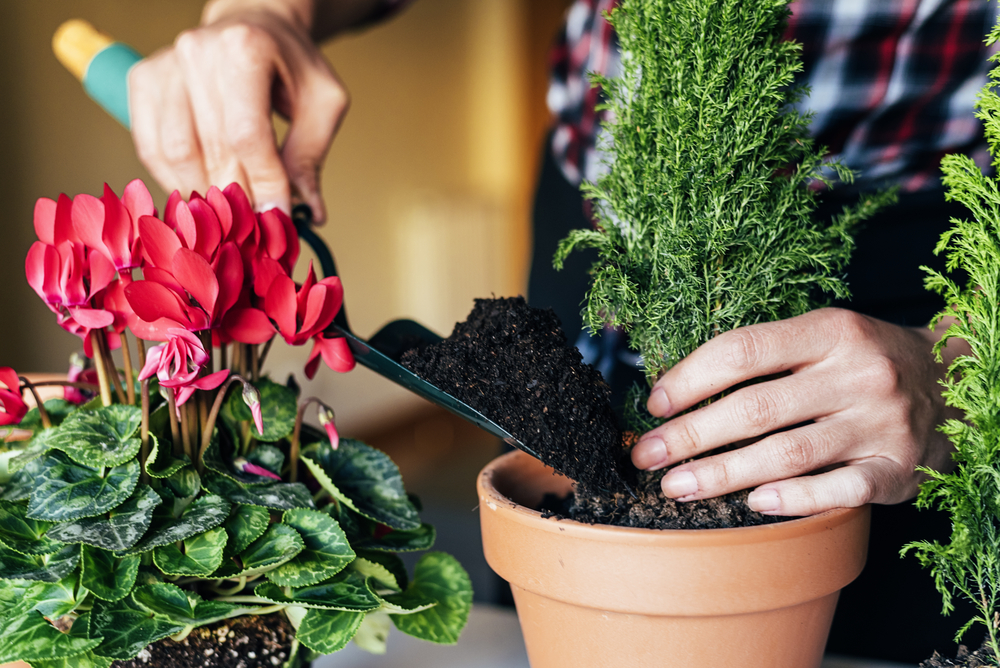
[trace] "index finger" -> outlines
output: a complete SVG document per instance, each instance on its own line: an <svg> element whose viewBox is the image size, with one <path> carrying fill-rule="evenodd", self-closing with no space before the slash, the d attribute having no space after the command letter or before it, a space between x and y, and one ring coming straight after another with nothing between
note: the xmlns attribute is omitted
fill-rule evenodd
<svg viewBox="0 0 1000 668"><path fill-rule="evenodd" d="M666 372L653 386L646 407L653 416L669 417L742 382L798 368L821 359L826 356L836 343L837 337L836 327L829 320L831 314L823 312L838 309L823 309L790 319L747 326L726 332L705 343Z"/></svg>

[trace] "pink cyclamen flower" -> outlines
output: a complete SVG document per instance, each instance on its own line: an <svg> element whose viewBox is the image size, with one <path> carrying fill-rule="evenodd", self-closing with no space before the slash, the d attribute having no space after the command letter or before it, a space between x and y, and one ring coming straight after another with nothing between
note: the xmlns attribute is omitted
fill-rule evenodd
<svg viewBox="0 0 1000 668"><path fill-rule="evenodd" d="M314 345L304 369L307 378L311 379L315 376L320 360L324 361L328 367L337 372L345 373L353 369L356 362L347 342L343 337L326 338L321 333L314 337Z"/></svg>
<svg viewBox="0 0 1000 668"><path fill-rule="evenodd" d="M343 304L343 289L340 279L334 276L317 281L313 266L310 262L308 273L301 287L297 289L295 284L289 276L283 274L275 275L268 289L264 302L264 309L269 318L277 325L278 330L288 345L297 346L302 345L327 328Z"/></svg>
<svg viewBox="0 0 1000 668"><path fill-rule="evenodd" d="M333 410L324 405L320 405L318 411L318 419L321 425L326 431L333 450L337 450L339 446L339 435L335 423L335 415Z"/></svg>
<svg viewBox="0 0 1000 668"><path fill-rule="evenodd" d="M156 374L161 386L174 389L176 406L181 406L189 399L196 389L209 390L218 388L229 376L229 370L225 369L205 376L200 375L205 364L211 359L197 335L180 328L172 328L168 329L169 340L165 343L151 348L147 355L146 363L139 375L139 380L144 380Z"/></svg>
<svg viewBox="0 0 1000 668"><path fill-rule="evenodd" d="M140 266L142 255L138 224L141 217L157 215L151 195L142 181L136 178L127 185L120 200L106 183L101 199L85 194L78 195L73 199L72 216L72 225L77 237L88 248L101 254L112 264L126 284L131 280L131 270Z"/></svg>
<svg viewBox="0 0 1000 668"><path fill-rule="evenodd" d="M250 409L252 414L254 423L257 430L258 434L263 434L263 425L261 404L261 400L259 392L254 386L244 381L242 396L243 400Z"/></svg>
<svg viewBox="0 0 1000 668"><path fill-rule="evenodd" d="M17 374L11 367L0 367L0 426L19 424L27 412L28 408L22 397L20 389L20 382Z"/></svg>
<svg viewBox="0 0 1000 668"><path fill-rule="evenodd" d="M243 472L270 478L278 481L282 480L279 476L265 468L250 462L244 458L241 457L234 460L234 465Z"/></svg>

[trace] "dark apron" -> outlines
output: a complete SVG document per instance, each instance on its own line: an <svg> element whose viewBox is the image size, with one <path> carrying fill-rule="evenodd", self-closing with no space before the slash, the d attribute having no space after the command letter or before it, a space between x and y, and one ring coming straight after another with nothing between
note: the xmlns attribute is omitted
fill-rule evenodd
<svg viewBox="0 0 1000 668"><path fill-rule="evenodd" d="M971 607L961 606L948 618L941 616L941 601L928 571L921 568L915 557L899 558L899 549L909 541L924 539L947 541L951 525L946 515L936 511L917 511L911 501L893 506L873 505L872 530L867 566L861 576L842 592L828 645L828 652L883 660L916 663L928 658L934 650L954 655L953 633L974 614ZM853 299L841 306L900 325L924 326L943 305L940 297L924 290L921 264L943 270L944 261L931 252L950 218L966 216L963 206L945 202L942 191L900 196L900 203L866 222L857 237L857 246L848 273ZM587 271L597 256L594 250L573 253L560 273L552 268L551 259L558 243L573 228L590 227L578 189L566 181L547 147L534 204L534 250L529 281L529 301L533 306L553 308L562 321L571 345L582 328L580 312L588 282ZM642 379L642 373L622 363L615 364L610 380L617 406L621 404L628 386ZM845 201L833 194L826 196L817 215L825 217L840 211ZM965 642L978 646L982 635L978 628L969 634Z"/></svg>

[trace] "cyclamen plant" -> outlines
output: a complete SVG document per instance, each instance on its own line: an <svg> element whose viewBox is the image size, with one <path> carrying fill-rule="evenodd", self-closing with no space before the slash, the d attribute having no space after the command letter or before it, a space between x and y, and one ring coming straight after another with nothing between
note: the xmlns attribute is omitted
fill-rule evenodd
<svg viewBox="0 0 1000 668"><path fill-rule="evenodd" d="M438 643L456 643L471 606L471 583L457 560L441 552L420 558L412 578L397 553L430 549L435 529L420 521L418 501L406 493L398 469L384 453L337 433L333 410L313 397L300 401L294 380L282 386L259 373L273 340L279 333L289 345L314 344L304 370L311 379L321 360L336 371L349 371L355 363L344 341L325 332L343 303L339 278L317 279L311 265L302 286L290 277L300 249L293 221L276 209L256 215L237 184L185 200L174 192L161 219L144 184L133 180L119 199L106 185L101 199L86 195L39 200L33 218L38 238L25 261L28 281L66 330L80 337L94 367L75 359L63 398L40 402L36 383L0 367L0 426L4 426L6 471L0 481L0 661L25 660L35 668L101 667L136 657L147 645L168 637L180 641L195 628L242 615L284 614L297 632L287 667L342 648L352 639L368 651L383 651L390 621L405 633ZM317 405L321 431L302 423L310 405ZM133 367L129 331L136 337L138 368ZM121 348L124 369L116 368L110 352ZM34 393L37 406L29 411L23 393Z"/></svg>
<svg viewBox="0 0 1000 668"><path fill-rule="evenodd" d="M952 228L943 234L935 252L946 254L948 271L963 270L969 278L964 285L943 274L928 269L927 287L943 295L948 306L936 317L932 327L947 318L950 325L935 349L940 362L942 350L952 338L966 341L972 354L959 356L950 364L943 388L947 405L963 410L964 420L948 420L942 429L954 444L955 469L949 473L924 469L930 479L922 485L917 503L920 508L935 507L950 514L953 528L950 543L921 541L907 545L903 552L914 551L922 564L930 569L943 600L944 614L951 613L955 596L966 598L978 612L975 617L963 625L956 635L956 642L973 626L981 623L987 631L986 645L995 663L1000 657L1000 435L1000 211L1000 178L985 176L970 157L954 153L942 159L946 199L963 203L972 217L952 220ZM1000 96L995 90L1000 80L1000 67L994 68L977 102L977 117L982 120L995 168L1000 162ZM985 40L989 46L1000 42L1000 24L996 25ZM990 61L1000 62L1000 55L994 55Z"/></svg>

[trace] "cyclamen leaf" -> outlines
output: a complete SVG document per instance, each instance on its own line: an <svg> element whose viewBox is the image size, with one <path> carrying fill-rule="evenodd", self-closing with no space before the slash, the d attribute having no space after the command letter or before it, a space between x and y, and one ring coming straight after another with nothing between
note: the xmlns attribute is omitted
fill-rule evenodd
<svg viewBox="0 0 1000 668"><path fill-rule="evenodd" d="M151 432L150 436L152 446L146 462L146 471L149 476L156 478L167 478L191 463L189 458L186 454L177 459L171 455L169 441L162 445L160 439Z"/></svg>
<svg viewBox="0 0 1000 668"><path fill-rule="evenodd" d="M76 545L68 545L58 552L48 555L31 556L23 555L7 548L0 546L0 579L31 580L37 580L45 582L57 582L67 576L79 564L80 554L80 548Z"/></svg>
<svg viewBox="0 0 1000 668"><path fill-rule="evenodd" d="M296 639L309 648L322 654L329 654L340 650L354 637L366 615L362 612L351 612L311 609L304 617L296 634Z"/></svg>
<svg viewBox="0 0 1000 668"><path fill-rule="evenodd" d="M234 504L229 516L224 524L228 537L224 556L228 558L240 553L261 536L269 526L270 516L268 510L258 506L239 504Z"/></svg>
<svg viewBox="0 0 1000 668"><path fill-rule="evenodd" d="M135 436L141 423L142 410L135 406L115 404L90 411L79 410L70 415L48 440L48 446L62 450L79 464L95 467L112 467L124 464L136 456L140 448L140 439Z"/></svg>
<svg viewBox="0 0 1000 668"><path fill-rule="evenodd" d="M246 456L248 461L270 471L275 474L280 476L284 465L285 454L278 448L273 446L260 444Z"/></svg>
<svg viewBox="0 0 1000 668"><path fill-rule="evenodd" d="M121 552L132 547L149 529L155 509L162 501L159 495L148 485L140 484L133 495L125 502L112 510L107 518L103 516L78 520L74 522L61 523L54 526L47 535L65 543L83 543L114 552Z"/></svg>
<svg viewBox="0 0 1000 668"><path fill-rule="evenodd" d="M254 505L277 510L289 510L295 508L315 508L312 496L302 483L282 483L278 482L249 486L244 486L231 479L213 472L205 471L204 484L207 489L235 503Z"/></svg>
<svg viewBox="0 0 1000 668"><path fill-rule="evenodd" d="M364 612L378 609L382 603L381 599L373 592L366 577L352 570L347 570L324 582L304 587L293 587L289 593L286 589L270 582L258 585L255 589L255 595L278 604L291 605L306 608Z"/></svg>
<svg viewBox="0 0 1000 668"><path fill-rule="evenodd" d="M133 599L138 606L169 622L189 626L200 626L233 616L252 612L256 607L237 606L233 604L211 600L206 601L194 592L184 590L172 584L162 583L137 587L133 593Z"/></svg>
<svg viewBox="0 0 1000 668"><path fill-rule="evenodd" d="M406 493L398 468L385 453L353 439L342 439L337 450L333 449L328 442L313 444L303 459L307 466L324 488L337 498L346 502L359 513L375 521L383 523L395 529L412 530L420 527L418 512ZM317 469L321 469L324 475L318 475Z"/></svg>
<svg viewBox="0 0 1000 668"><path fill-rule="evenodd" d="M27 591L31 590L35 583L27 580L0 580L0 619L11 613L15 608L20 606L25 600Z"/></svg>
<svg viewBox="0 0 1000 668"><path fill-rule="evenodd" d="M385 564L367 558L360 553L351 564L351 568L364 577L371 578L382 588L386 588L401 592L407 585L405 566L396 555L388 555L396 560L399 564L392 564L392 570ZM401 581L399 574L401 569L403 577Z"/></svg>
<svg viewBox="0 0 1000 668"><path fill-rule="evenodd" d="M363 650L369 653L379 655L385 654L387 650L386 644L392 625L389 615L384 611L380 610L367 613L363 621L353 639L354 643Z"/></svg>
<svg viewBox="0 0 1000 668"><path fill-rule="evenodd" d="M211 579L226 579L257 575L276 568L292 559L305 548L302 538L294 529L279 523L270 526L263 536L256 540L238 556L240 564L231 561L224 563L220 569L211 575Z"/></svg>
<svg viewBox="0 0 1000 668"><path fill-rule="evenodd" d="M8 548L26 555L50 554L64 548L64 544L45 535L51 524L47 522L30 519L26 517L26 508L22 505L4 501L0 501L0 543Z"/></svg>
<svg viewBox="0 0 1000 668"><path fill-rule="evenodd" d="M164 479L167 485L177 498L182 499L188 499L197 495L200 491L202 487L200 476L193 468L181 468L169 476Z"/></svg>
<svg viewBox="0 0 1000 668"><path fill-rule="evenodd" d="M20 501L27 500L30 496L35 487L37 480L43 469L43 459L36 458L30 461L21 469L14 474L9 482L3 487L3 491L0 495L0 499L8 501Z"/></svg>
<svg viewBox="0 0 1000 668"><path fill-rule="evenodd" d="M398 630L412 636L440 644L453 644L457 642L460 634L467 622L472 603L472 586L468 574L454 558L444 553L437 552L424 555L417 563L413 580L404 594L386 597L388 602L396 601L400 605L410 605L419 600L434 601L438 604L429 609L406 615L390 615Z"/></svg>
<svg viewBox="0 0 1000 668"><path fill-rule="evenodd" d="M8 463L8 471L12 473L16 473L29 463L34 460L50 451L54 447L49 443L58 430L54 428L39 431L27 445L27 447L18 454L10 459Z"/></svg>
<svg viewBox="0 0 1000 668"><path fill-rule="evenodd" d="M153 527L142 540L126 552L137 553L148 551L161 546L184 540L195 535L214 528L223 523L230 512L231 504L218 496L209 494L198 498L193 502L176 518L166 518L154 523Z"/></svg>
<svg viewBox="0 0 1000 668"><path fill-rule="evenodd" d="M51 660L80 655L95 648L101 642L101 638L90 639L81 634L63 633L54 627L40 612L33 610L23 615L5 620L3 632L0 636L0 662L7 662L17 660L31 661L42 660Z"/></svg>
<svg viewBox="0 0 1000 668"><path fill-rule="evenodd" d="M141 560L140 556L134 555L118 558L106 550L86 546L83 548L82 563L81 584L98 598L112 602L122 599L130 592L135 584Z"/></svg>
<svg viewBox="0 0 1000 668"><path fill-rule="evenodd" d="M283 385L279 385L267 378L262 378L254 384L260 394L264 430L262 434L257 434L256 429L252 428L253 435L259 442L276 442L291 435L295 424L297 409L297 398L295 392ZM241 392L235 391L228 396L226 403L227 412L237 421L252 421L252 415L249 408L243 400Z"/></svg>
<svg viewBox="0 0 1000 668"><path fill-rule="evenodd" d="M135 460L113 468L102 477L97 469L73 463L61 452L52 452L41 461L41 469L30 496L27 517L56 522L63 522L99 515L120 505L131 495L139 480L139 464Z"/></svg>
<svg viewBox="0 0 1000 668"><path fill-rule="evenodd" d="M155 617L152 613L136 605L130 596L112 603L97 600L91 613L90 632L92 636L103 636L103 640L93 652L99 656L122 660L128 660L133 658L148 645L163 638L180 632L185 627Z"/></svg>
<svg viewBox="0 0 1000 668"><path fill-rule="evenodd" d="M218 527L183 540L183 553L174 543L154 549L153 561L164 574L177 576L206 576L218 569L223 560L223 554L227 540L227 534L224 528Z"/></svg>
<svg viewBox="0 0 1000 668"><path fill-rule="evenodd" d="M110 668L113 662L112 659L99 656L92 651L89 651L83 654L51 660L35 660L31 662L32 668Z"/></svg>
<svg viewBox="0 0 1000 668"><path fill-rule="evenodd" d="M301 536L306 548L290 561L267 574L267 578L278 585L300 587L317 583L331 577L345 568L355 557L347 538L335 520L325 514L310 509L298 508L284 512L282 523L295 529Z"/></svg>
<svg viewBox="0 0 1000 668"><path fill-rule="evenodd" d="M417 529L405 531L401 530L393 530L379 535L374 532L365 537L356 539L351 543L358 549L364 549L388 552L403 552L424 551L433 547L436 537L436 531L432 525L424 523Z"/></svg>
<svg viewBox="0 0 1000 668"><path fill-rule="evenodd" d="M80 589L78 575L72 571L68 576L56 582L36 582L24 592L23 606L37 611L50 619L57 619L74 610L79 604L86 593Z"/></svg>

